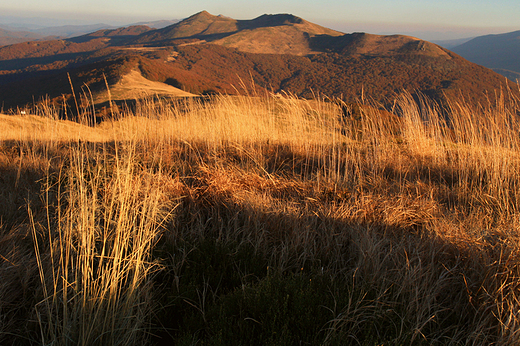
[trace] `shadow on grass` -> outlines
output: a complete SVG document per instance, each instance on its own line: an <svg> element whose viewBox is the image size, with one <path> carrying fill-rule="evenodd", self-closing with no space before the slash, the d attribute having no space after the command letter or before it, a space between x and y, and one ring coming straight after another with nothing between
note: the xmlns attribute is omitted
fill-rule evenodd
<svg viewBox="0 0 520 346"><path fill-rule="evenodd" d="M352 211L348 205L358 203L353 197L332 197L318 189L306 191L291 187L275 186L255 191L249 185L242 191L228 190L201 177L200 167L213 159L210 153L191 154L192 146L178 145L166 169L184 175L185 191L175 216L164 228L161 240L155 247L153 257L165 268L153 277L155 304L150 322L150 343L158 345L249 345L440 344L490 344L501 340L499 309L509 292L499 292L502 282L509 291L516 290L514 277L502 277L519 266L507 257L508 245L496 243L488 251L477 244L458 244L437 236L428 229L428 222L402 226L383 222L377 215L363 218L357 215L367 210ZM42 297L33 245L27 224L27 203L40 215L35 218L45 220L45 204L41 196L46 171L36 160L19 169L14 160L21 149L11 142L12 153L5 152L6 162L0 168L1 202L6 206L1 211L0 268L3 281L0 287L3 314L0 342L7 344L35 344L38 339L38 325L34 310ZM289 147L276 147L265 155L266 173L275 175L313 176L318 163L292 153ZM230 149L223 161L246 169L248 164L241 155ZM420 171L412 179L425 178L425 172ZM399 172L387 172L389 181ZM113 142L103 147L114 152Z"/></svg>
<svg viewBox="0 0 520 346"><path fill-rule="evenodd" d="M308 345L445 344L448 339L463 343L470 341L472 327L488 327L482 338L493 341L498 330L480 315L488 307L486 300L476 304L484 277L484 267L471 252L439 240L418 229L402 229L379 223L350 222L312 210L298 215L261 209L229 201L209 203L207 198L203 203L187 198L182 206L176 222L169 227L155 254L167 268L156 279L160 305L154 320L153 343L160 345L174 344L185 345Z"/></svg>

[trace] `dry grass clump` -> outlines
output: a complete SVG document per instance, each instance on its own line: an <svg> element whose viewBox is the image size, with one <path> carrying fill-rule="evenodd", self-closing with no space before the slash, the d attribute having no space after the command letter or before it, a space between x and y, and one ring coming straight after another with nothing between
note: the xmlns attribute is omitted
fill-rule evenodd
<svg viewBox="0 0 520 346"><path fill-rule="evenodd" d="M132 344L171 342L178 344L301 344L489 344L512 345L519 342L518 298L520 266L518 220L520 171L518 102L510 96L499 97L494 104L473 109L461 102L442 107L406 94L397 100L392 114L372 104L359 107L323 100L301 100L288 96L216 96L210 99L138 100L135 110L93 127L75 125L68 131L54 130L68 124L54 118L7 118L19 131L1 134L2 203L0 249L3 281L0 285L2 315L0 337L9 342L28 340L57 344ZM43 125L50 133L47 141L44 133L34 134Z"/></svg>
<svg viewBox="0 0 520 346"><path fill-rule="evenodd" d="M134 144L71 142L67 148L53 154L63 155L56 157L42 152L39 157L47 166L38 169L40 177L30 182L38 186L25 185L23 180L17 178L16 188L27 191L36 202L26 201L25 211L10 212L4 209L2 217L7 217L12 228L2 228L2 248L3 270L7 279L2 284L4 307L26 314L25 329L7 324L2 331L7 341L14 334L23 339L24 335L38 339L44 344L123 344L139 344L146 341L153 304L151 294L151 279L160 265L151 257L151 253L160 236L159 229L174 205L174 201L165 197L162 173L140 165L136 160ZM32 161L24 160L20 175L26 175ZM3 200L7 205L18 205L22 209L24 202ZM4 315L11 319L17 314L7 311ZM17 214L18 219L10 220L11 214ZM22 292L12 291L18 284Z"/></svg>
<svg viewBox="0 0 520 346"><path fill-rule="evenodd" d="M56 192L56 210L50 211L45 224L35 221L29 208L29 212L44 299L36 305L36 313L41 329L43 343L64 344L96 344L125 345L143 342L143 329L147 328L151 307L150 278L157 265L149 255L158 239L160 225L167 215L167 207L171 202L166 201L161 186L161 175L136 165L133 145L120 148L115 144L115 155L105 148L98 150L95 145L82 145L70 149L69 165L61 171L53 184L61 185ZM46 206L52 206L51 202L47 201ZM54 190L51 184L46 188Z"/></svg>

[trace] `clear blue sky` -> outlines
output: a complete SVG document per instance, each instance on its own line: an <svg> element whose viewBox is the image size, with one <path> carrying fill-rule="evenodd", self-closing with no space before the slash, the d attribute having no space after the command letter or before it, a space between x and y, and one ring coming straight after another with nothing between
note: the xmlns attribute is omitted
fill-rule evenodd
<svg viewBox="0 0 520 346"><path fill-rule="evenodd" d="M438 39L463 37L474 33L481 34L520 30L520 0L324 0L318 1L296 0L235 1L227 0L210 1L206 0L193 1L163 0L20 0L13 1L3 0L0 4L0 14L4 15L31 17L49 17L73 20L79 23L87 22L91 23L126 24L143 20L162 19L181 19L205 9L214 15L221 14L237 19L251 19L265 13L291 13L318 24L346 32L363 31L374 33L418 33L426 39L436 39L432 35Z"/></svg>

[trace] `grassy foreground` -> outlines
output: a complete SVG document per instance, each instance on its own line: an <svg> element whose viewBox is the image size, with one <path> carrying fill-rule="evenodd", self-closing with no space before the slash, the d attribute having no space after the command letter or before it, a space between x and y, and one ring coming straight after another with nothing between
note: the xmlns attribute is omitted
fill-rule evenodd
<svg viewBox="0 0 520 346"><path fill-rule="evenodd" d="M477 110L456 102L441 110L433 104L404 95L396 100L393 115L374 106L352 107L352 116L343 118L338 103L276 96L235 97L219 96L205 103L190 98L173 103L155 100L138 102L135 111L126 111L94 127L57 119L56 110L44 105L33 115L0 117L0 344L89 345L386 345L514 345L520 343L520 138L519 103L507 95ZM90 107L84 107L86 120Z"/></svg>

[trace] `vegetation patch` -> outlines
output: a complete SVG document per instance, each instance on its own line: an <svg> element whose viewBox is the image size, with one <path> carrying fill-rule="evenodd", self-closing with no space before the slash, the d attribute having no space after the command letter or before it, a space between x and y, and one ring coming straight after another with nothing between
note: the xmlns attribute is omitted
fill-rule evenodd
<svg viewBox="0 0 520 346"><path fill-rule="evenodd" d="M52 106L38 108L37 114L1 117L5 124L0 130L0 344L113 345L118 344L283 345L320 344L511 345L519 343L518 296L520 271L519 240L520 171L518 101L513 95L504 95L487 107L472 108L461 102L440 106L427 99L404 94L396 100L393 114L370 104L351 105L329 100L303 100L292 96L255 94L250 96L218 96L168 101L158 98L136 100L134 109L121 110L118 116L92 125L93 107L82 107L78 123L60 120Z"/></svg>

